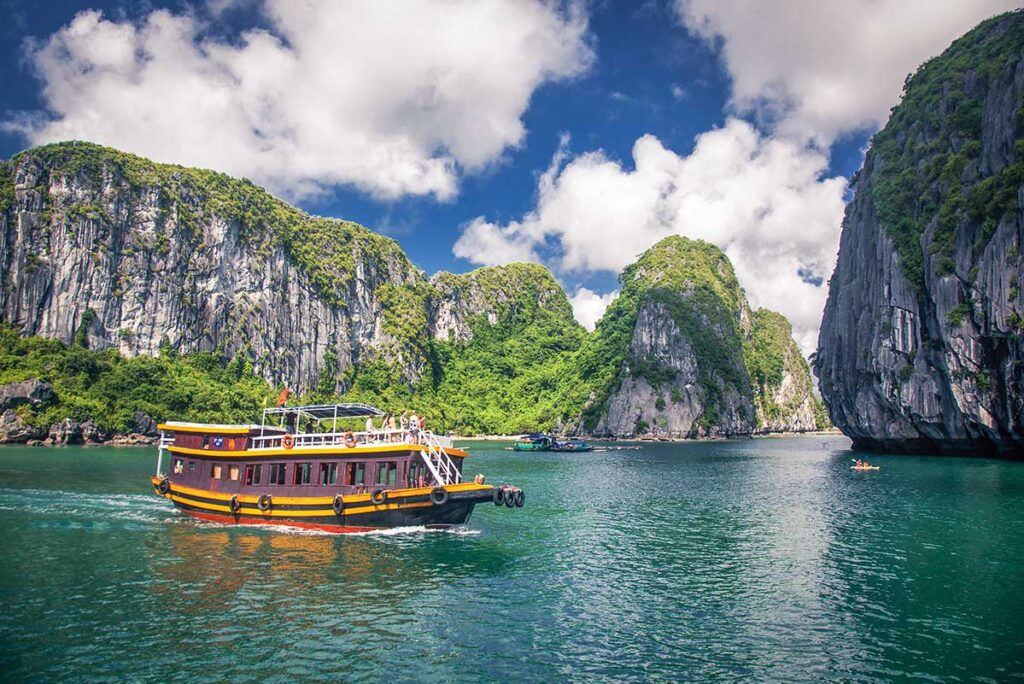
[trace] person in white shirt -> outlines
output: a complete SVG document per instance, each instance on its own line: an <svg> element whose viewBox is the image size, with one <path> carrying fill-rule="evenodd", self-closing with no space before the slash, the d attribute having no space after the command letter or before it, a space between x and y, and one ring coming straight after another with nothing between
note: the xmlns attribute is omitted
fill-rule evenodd
<svg viewBox="0 0 1024 684"><path fill-rule="evenodd" d="M410 440L413 444L418 442L419 421L417 414L413 412L409 420L409 430Z"/></svg>

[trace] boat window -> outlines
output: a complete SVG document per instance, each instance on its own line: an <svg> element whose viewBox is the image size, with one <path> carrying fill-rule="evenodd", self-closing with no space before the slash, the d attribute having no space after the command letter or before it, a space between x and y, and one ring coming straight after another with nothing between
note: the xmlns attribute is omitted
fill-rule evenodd
<svg viewBox="0 0 1024 684"><path fill-rule="evenodd" d="M337 463L321 463L319 471L319 485L334 485L337 481Z"/></svg>
<svg viewBox="0 0 1024 684"><path fill-rule="evenodd" d="M385 484L387 475L387 463L378 463L377 466L376 484Z"/></svg>
<svg viewBox="0 0 1024 684"><path fill-rule="evenodd" d="M174 461L173 474L179 474L183 473L184 469L184 460L179 458Z"/></svg>
<svg viewBox="0 0 1024 684"><path fill-rule="evenodd" d="M354 465L356 465L355 476L352 483L354 485L365 485L365 463L358 463Z"/></svg>
<svg viewBox="0 0 1024 684"><path fill-rule="evenodd" d="M273 485L284 485L286 482L286 463L275 463L270 465L269 481L268 484Z"/></svg>
<svg viewBox="0 0 1024 684"><path fill-rule="evenodd" d="M210 436L208 435L203 435L202 442L202 447L203 449L207 449L209 448Z"/></svg>
<svg viewBox="0 0 1024 684"><path fill-rule="evenodd" d="M232 481L237 481L239 478L239 467L236 465L230 465L229 468L229 479Z"/></svg>
<svg viewBox="0 0 1024 684"><path fill-rule="evenodd" d="M245 472L244 485L260 485L262 478L262 464L251 464L246 466Z"/></svg>
<svg viewBox="0 0 1024 684"><path fill-rule="evenodd" d="M196 467L196 462L190 460L188 463L188 468L190 473L195 471Z"/></svg>
<svg viewBox="0 0 1024 684"><path fill-rule="evenodd" d="M295 467L293 480L293 484L298 485L306 485L310 483L311 477L311 463L298 463Z"/></svg>
<svg viewBox="0 0 1024 684"><path fill-rule="evenodd" d="M211 477L215 479L222 479L222 464L213 464L211 467Z"/></svg>
<svg viewBox="0 0 1024 684"><path fill-rule="evenodd" d="M397 462L387 462L387 485L393 485L397 484Z"/></svg>

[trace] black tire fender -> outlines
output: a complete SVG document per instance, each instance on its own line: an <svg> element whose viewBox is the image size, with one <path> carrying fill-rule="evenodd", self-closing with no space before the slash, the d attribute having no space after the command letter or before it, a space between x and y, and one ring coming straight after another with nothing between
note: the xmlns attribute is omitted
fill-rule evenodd
<svg viewBox="0 0 1024 684"><path fill-rule="evenodd" d="M525 494L523 490L520 489L515 492L515 506L518 508L523 508L525 501Z"/></svg>
<svg viewBox="0 0 1024 684"><path fill-rule="evenodd" d="M158 485L158 492L162 495L167 495L171 488L171 486L168 478L163 478Z"/></svg>
<svg viewBox="0 0 1024 684"><path fill-rule="evenodd" d="M504 502L505 497L504 492L500 487L495 487L492 494L493 503L497 506L501 506Z"/></svg>
<svg viewBox="0 0 1024 684"><path fill-rule="evenodd" d="M446 504L449 499L449 492L442 487L438 486L431 491L430 498L433 504L439 506Z"/></svg>
<svg viewBox="0 0 1024 684"><path fill-rule="evenodd" d="M260 511L263 512L270 510L272 503L272 496L269 494L265 494L260 497L257 505Z"/></svg>
<svg viewBox="0 0 1024 684"><path fill-rule="evenodd" d="M371 502L375 505L381 505L385 503L388 498L388 492L381 488L377 488L371 495Z"/></svg>
<svg viewBox="0 0 1024 684"><path fill-rule="evenodd" d="M515 507L515 503L516 493L517 490L513 490L511 489L505 492L505 505L509 508Z"/></svg>
<svg viewBox="0 0 1024 684"><path fill-rule="evenodd" d="M344 509L344 503L343 498L341 494L336 494L332 503L332 508L335 514L335 515L342 516Z"/></svg>

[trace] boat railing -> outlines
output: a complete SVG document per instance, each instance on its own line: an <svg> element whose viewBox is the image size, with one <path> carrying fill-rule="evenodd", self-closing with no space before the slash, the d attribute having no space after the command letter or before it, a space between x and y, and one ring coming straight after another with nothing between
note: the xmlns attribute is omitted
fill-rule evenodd
<svg viewBox="0 0 1024 684"><path fill-rule="evenodd" d="M461 473L452 458L448 455L440 438L429 431L422 431L421 436L427 448L421 451L422 458L433 476L435 481L443 485L456 484L460 482L462 478ZM448 446L452 446L449 439Z"/></svg>
<svg viewBox="0 0 1024 684"><path fill-rule="evenodd" d="M430 441L436 442L443 448L452 446L452 437L444 435L437 435L425 430L399 430L377 430L369 432L337 432L280 434L257 436L251 439L251 450L278 449L283 448L286 437L290 437L295 448L373 446L396 444L426 444Z"/></svg>

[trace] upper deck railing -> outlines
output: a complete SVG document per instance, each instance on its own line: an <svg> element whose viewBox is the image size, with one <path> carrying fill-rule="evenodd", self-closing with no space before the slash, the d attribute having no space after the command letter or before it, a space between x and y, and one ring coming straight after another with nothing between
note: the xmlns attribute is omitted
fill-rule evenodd
<svg viewBox="0 0 1024 684"><path fill-rule="evenodd" d="M454 445L451 436L433 434L426 430L376 430L371 432L347 432L301 433L289 434L293 442L293 448L333 447L342 448L404 444L430 445L433 441L448 449ZM283 448L286 435L281 434L252 437L250 449L254 451Z"/></svg>

